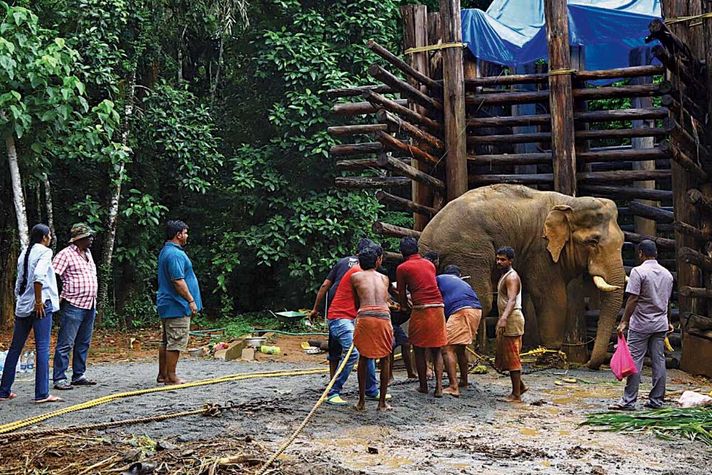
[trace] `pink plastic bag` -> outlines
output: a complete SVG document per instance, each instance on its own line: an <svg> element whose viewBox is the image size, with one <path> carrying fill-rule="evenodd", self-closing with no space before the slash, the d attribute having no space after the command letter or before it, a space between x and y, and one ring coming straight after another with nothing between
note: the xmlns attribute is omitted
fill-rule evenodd
<svg viewBox="0 0 712 475"><path fill-rule="evenodd" d="M610 367L615 376L619 381L628 376L636 374L638 371L634 361L631 355L625 338L623 335L619 334L617 348L610 361Z"/></svg>

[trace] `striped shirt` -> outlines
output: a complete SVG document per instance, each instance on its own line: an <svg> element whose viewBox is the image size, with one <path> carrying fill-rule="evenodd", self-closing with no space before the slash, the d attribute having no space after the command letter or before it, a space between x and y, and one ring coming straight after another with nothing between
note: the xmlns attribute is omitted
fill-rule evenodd
<svg viewBox="0 0 712 475"><path fill-rule="evenodd" d="M53 261L53 268L62 281L62 289L60 298L81 309L95 309L98 285L96 267L90 251L82 253L76 245L71 244L56 255Z"/></svg>

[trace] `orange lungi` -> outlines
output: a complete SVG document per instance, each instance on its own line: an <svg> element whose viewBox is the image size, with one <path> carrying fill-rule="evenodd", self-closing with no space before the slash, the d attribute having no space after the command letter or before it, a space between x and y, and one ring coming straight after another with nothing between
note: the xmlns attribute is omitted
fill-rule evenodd
<svg viewBox="0 0 712 475"><path fill-rule="evenodd" d="M444 313L444 308L441 304L440 306L419 306L413 307L409 324L409 340L412 345L423 348L437 348L445 346L448 344Z"/></svg>
<svg viewBox="0 0 712 475"><path fill-rule="evenodd" d="M522 343L522 336L507 336L501 335L497 337L496 344L495 367L501 371L521 371L522 367L521 365L520 354Z"/></svg>
<svg viewBox="0 0 712 475"><path fill-rule="evenodd" d="M446 326L448 342L448 345L467 345L471 344L475 337L479 326L482 314L481 309L463 308L452 314L447 320Z"/></svg>
<svg viewBox="0 0 712 475"><path fill-rule="evenodd" d="M364 306L358 310L353 338L353 342L355 347L361 356L372 359L381 358L385 358L391 354L393 347L393 331L390 316L390 312L387 306Z"/></svg>

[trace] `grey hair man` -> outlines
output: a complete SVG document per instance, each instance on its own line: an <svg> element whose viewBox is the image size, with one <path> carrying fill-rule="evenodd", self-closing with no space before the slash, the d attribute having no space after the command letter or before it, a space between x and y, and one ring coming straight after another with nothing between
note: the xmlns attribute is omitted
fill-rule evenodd
<svg viewBox="0 0 712 475"><path fill-rule="evenodd" d="M653 409L662 407L665 395L666 373L664 350L664 340L667 332L673 331L669 319L669 303L673 287L673 278L670 272L657 262L657 249L654 241L644 240L638 246L637 254L641 264L632 269L626 291L628 298L622 320L617 329L619 335L628 330L628 345L633 359L638 370L636 374L628 377L624 393L620 401L609 408L615 410L635 410L644 358L646 354L650 357L652 365L652 380L653 386L650 392L648 402L643 406Z"/></svg>

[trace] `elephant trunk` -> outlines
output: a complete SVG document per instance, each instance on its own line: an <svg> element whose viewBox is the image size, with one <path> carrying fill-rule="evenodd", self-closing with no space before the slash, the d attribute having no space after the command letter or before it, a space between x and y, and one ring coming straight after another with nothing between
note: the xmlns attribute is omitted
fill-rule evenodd
<svg viewBox="0 0 712 475"><path fill-rule="evenodd" d="M612 331L616 323L618 314L621 308L625 285L625 272L621 261L608 267L605 279L609 285L619 287L615 290L602 293L601 298L601 306L594 346L588 365L589 368L598 369L605 360Z"/></svg>

